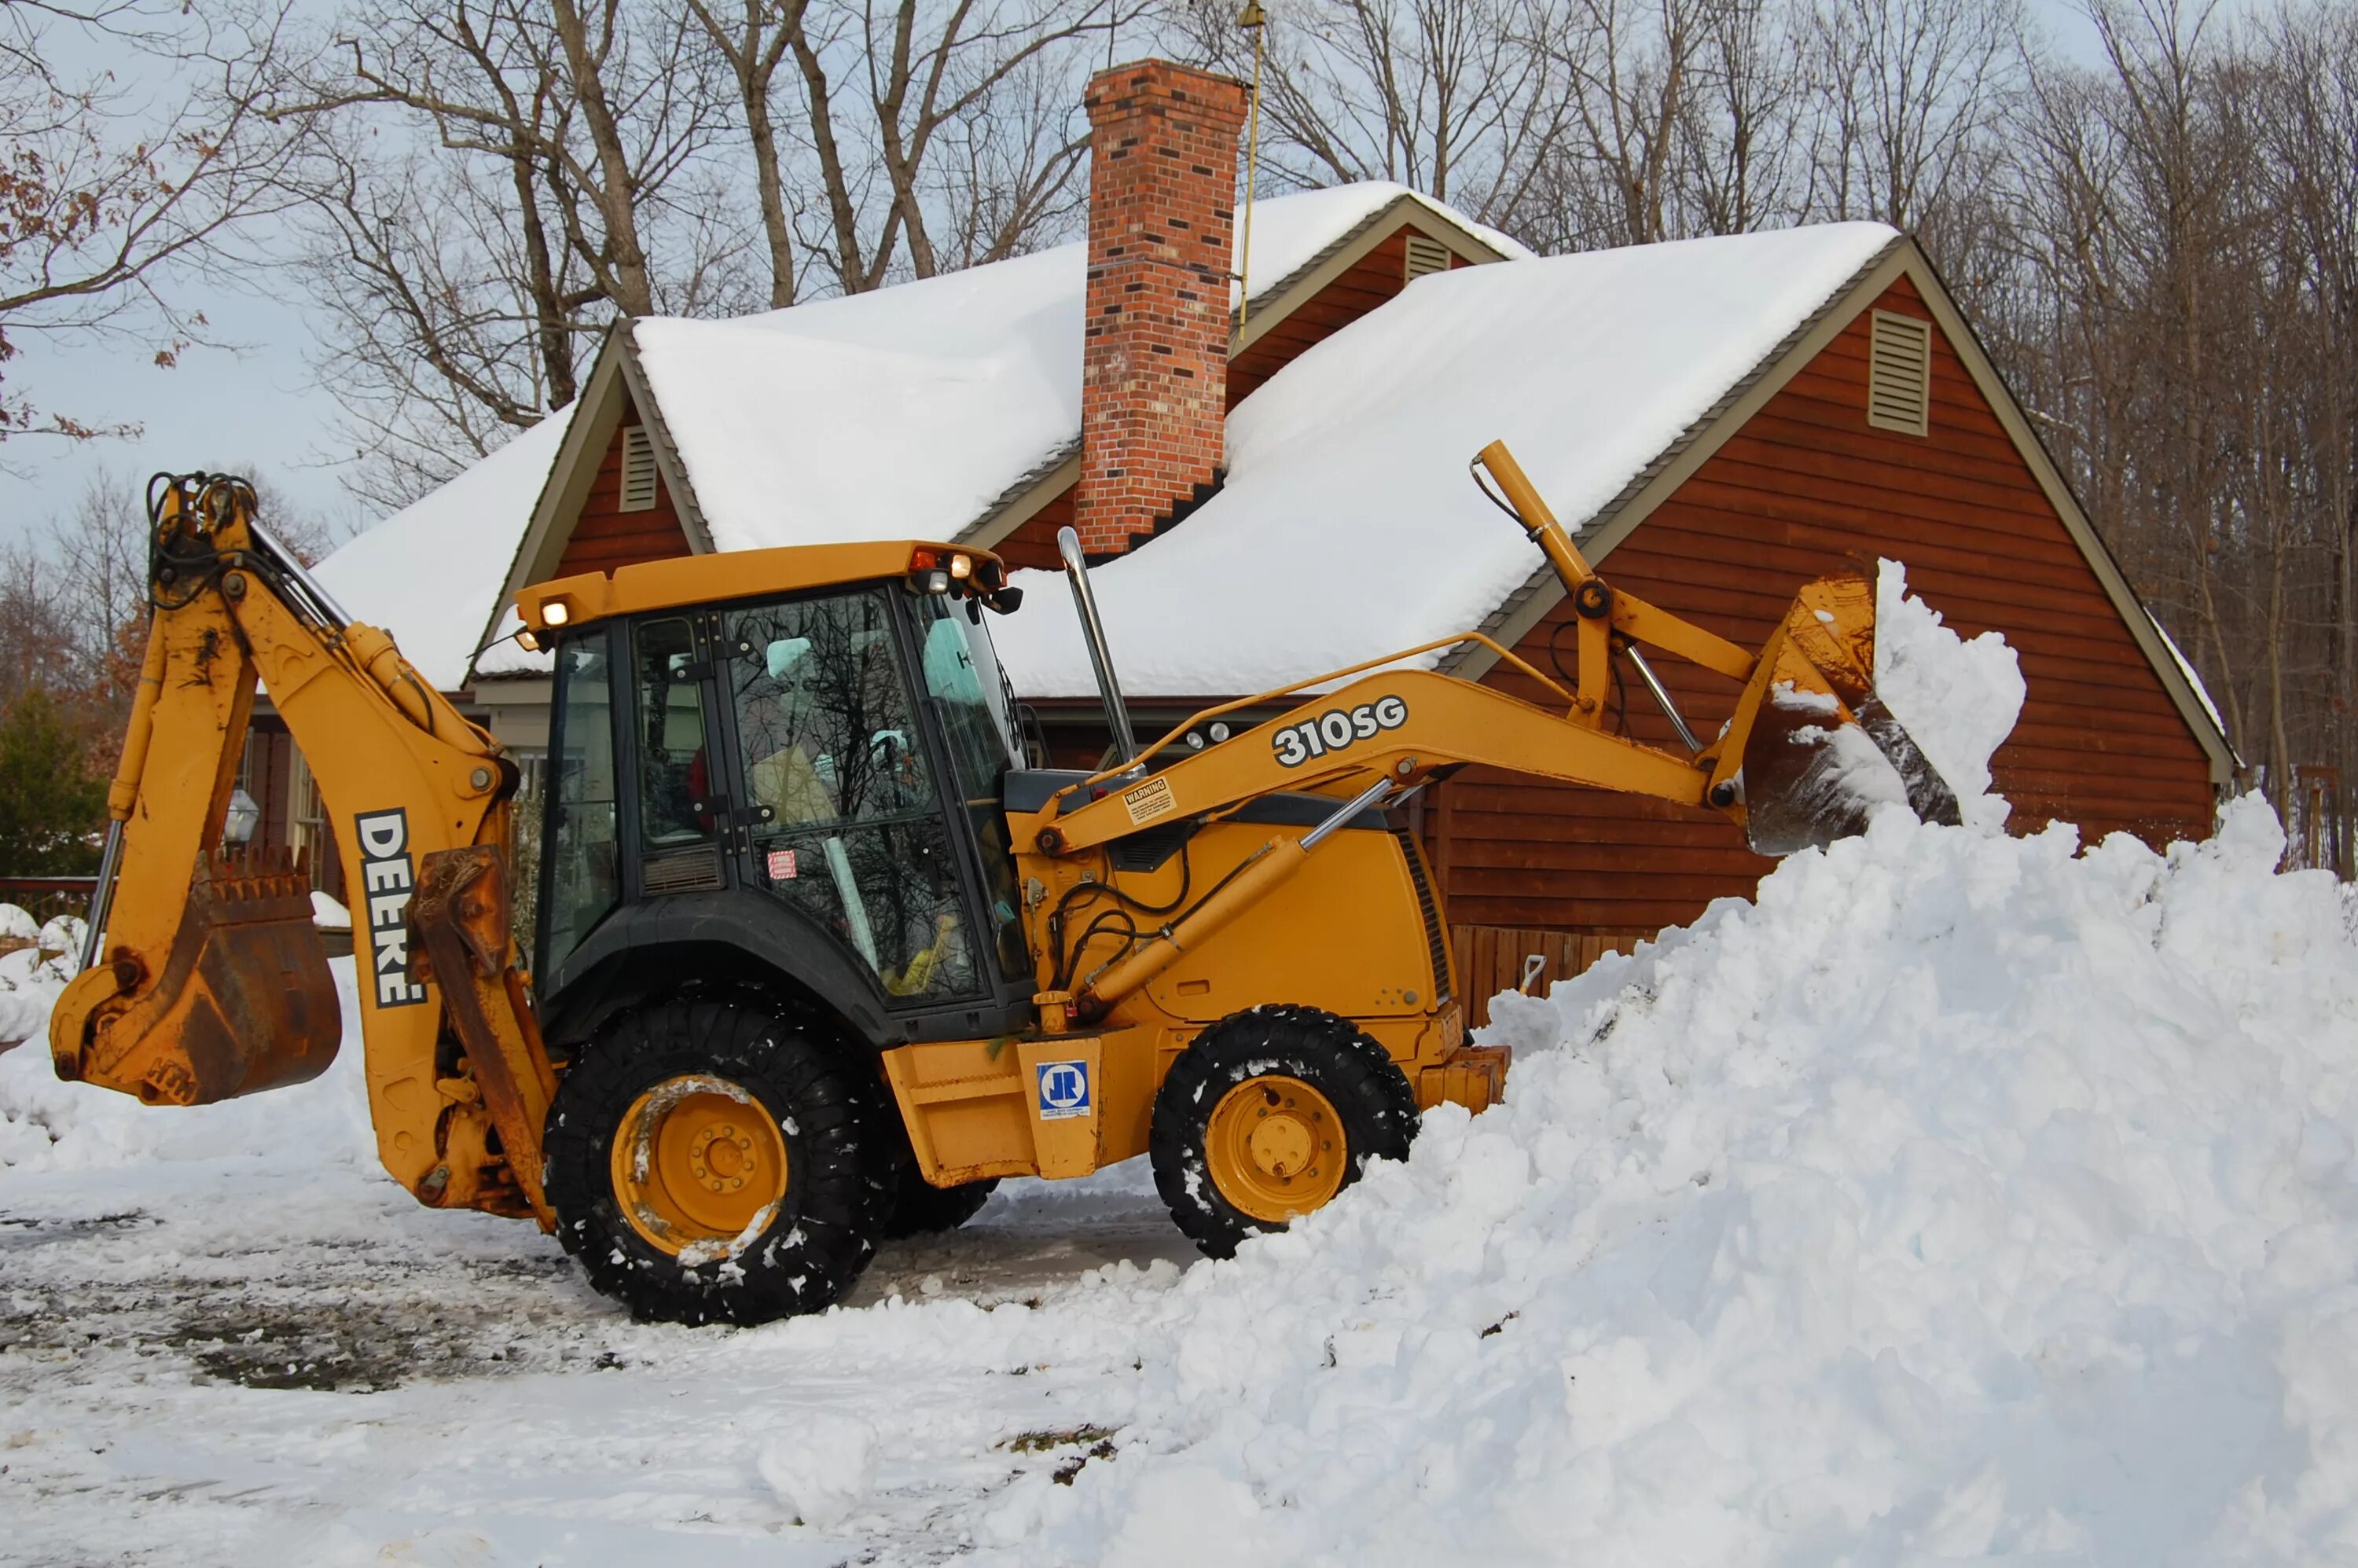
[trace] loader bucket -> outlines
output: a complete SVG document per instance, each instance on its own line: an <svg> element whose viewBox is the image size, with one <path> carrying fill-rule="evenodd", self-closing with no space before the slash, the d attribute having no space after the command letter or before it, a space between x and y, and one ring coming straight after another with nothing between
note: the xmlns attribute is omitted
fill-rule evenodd
<svg viewBox="0 0 2358 1568"><path fill-rule="evenodd" d="M334 1059L341 1034L340 1001L314 920L308 877L285 855L228 860L208 855L192 876L187 910L159 977L131 989L128 1009L103 1011L92 1040L71 1063L59 1052L59 1073L135 1095L149 1104L200 1105L306 1081L320 1075Z"/></svg>
<svg viewBox="0 0 2358 1568"><path fill-rule="evenodd" d="M1757 853L1777 856L1863 832L1875 807L1885 803L1905 804L1923 821L1955 826L1962 821L1955 792L1874 691L1875 587L1866 578L1842 576L1820 579L1798 594L1770 646L1774 662L1745 742L1742 763L1747 840Z"/></svg>

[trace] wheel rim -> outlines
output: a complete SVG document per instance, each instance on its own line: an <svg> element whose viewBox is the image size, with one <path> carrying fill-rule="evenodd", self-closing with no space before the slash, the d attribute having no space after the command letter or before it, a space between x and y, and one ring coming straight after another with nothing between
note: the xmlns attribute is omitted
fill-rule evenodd
<svg viewBox="0 0 2358 1568"><path fill-rule="evenodd" d="M1279 1074L1250 1077L1227 1092L1214 1108L1207 1128L1206 1165L1216 1188L1229 1204L1253 1219L1276 1225L1322 1206L1341 1189L1347 1168L1347 1141L1335 1107L1320 1091L1300 1079Z"/></svg>
<svg viewBox="0 0 2358 1568"><path fill-rule="evenodd" d="M725 1257L741 1237L757 1236L766 1228L787 1191L788 1160L777 1119L748 1091L719 1076L694 1075L665 1079L642 1093L625 1113L612 1145L610 1168L616 1202L635 1230L653 1246L691 1262Z"/></svg>

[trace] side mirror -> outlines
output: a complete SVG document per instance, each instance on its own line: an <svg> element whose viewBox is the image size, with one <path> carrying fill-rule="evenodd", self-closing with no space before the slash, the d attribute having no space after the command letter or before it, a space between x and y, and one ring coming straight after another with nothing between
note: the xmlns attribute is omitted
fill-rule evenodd
<svg viewBox="0 0 2358 1568"><path fill-rule="evenodd" d="M1023 600L1024 590L1018 586L1003 587L983 600L995 611L1001 614L1011 614L1019 608Z"/></svg>

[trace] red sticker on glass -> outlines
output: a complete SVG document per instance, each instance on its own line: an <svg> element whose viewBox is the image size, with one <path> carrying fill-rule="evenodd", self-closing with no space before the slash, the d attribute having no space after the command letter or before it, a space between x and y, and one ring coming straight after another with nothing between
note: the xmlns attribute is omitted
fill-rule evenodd
<svg viewBox="0 0 2358 1568"><path fill-rule="evenodd" d="M767 859L769 879L774 881L795 879L798 875L797 854L794 849L770 850Z"/></svg>

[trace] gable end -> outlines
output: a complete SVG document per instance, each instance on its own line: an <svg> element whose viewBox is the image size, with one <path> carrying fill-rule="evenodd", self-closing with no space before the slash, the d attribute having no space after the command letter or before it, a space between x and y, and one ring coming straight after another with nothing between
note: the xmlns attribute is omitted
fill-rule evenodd
<svg viewBox="0 0 2358 1568"><path fill-rule="evenodd" d="M1887 314L1930 321L1956 362L1957 372L2001 433L2088 568L2126 634L2207 760L2212 786L2223 788L2234 776L2234 754L2160 637L2159 630L2081 508L1920 247L1903 237L1867 267L1642 472L1579 534L1584 552L1598 566L1778 394L1896 287L1905 288L1907 308ZM1504 646L1515 646L1546 620L1564 596L1552 570L1541 565L1485 622L1481 631ZM1467 678L1480 678L1496 665L1496 656L1476 643L1441 666ZM1866 387L1861 384L1853 428L1877 428L1866 415Z"/></svg>

